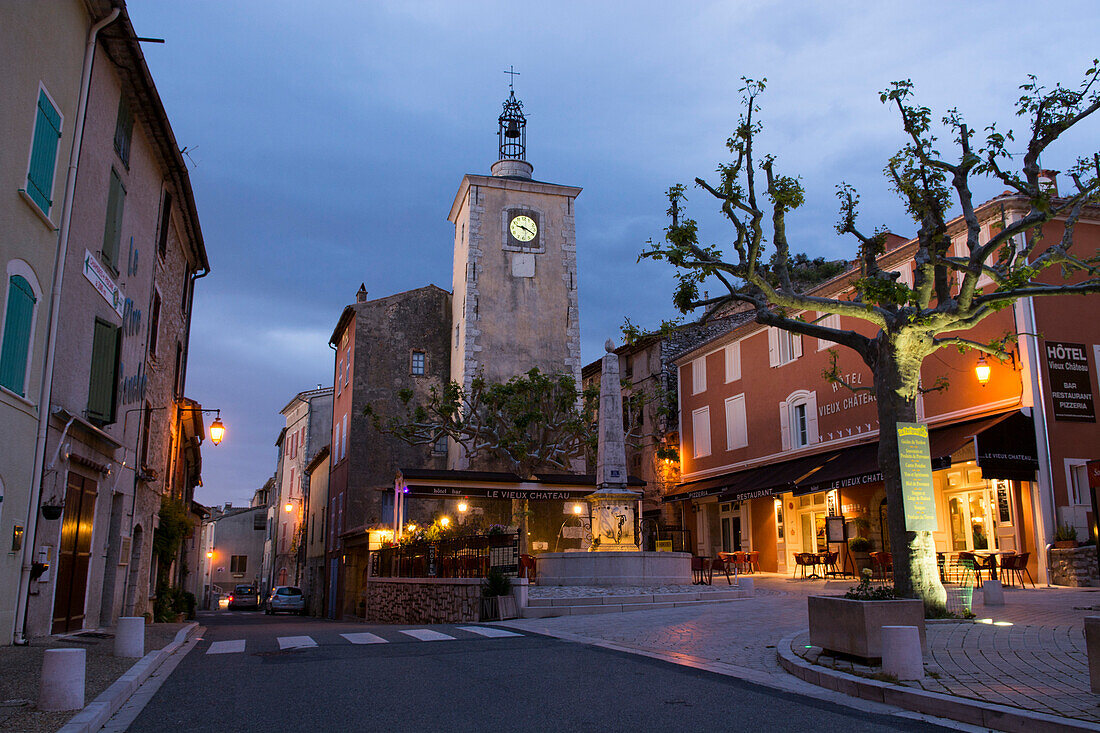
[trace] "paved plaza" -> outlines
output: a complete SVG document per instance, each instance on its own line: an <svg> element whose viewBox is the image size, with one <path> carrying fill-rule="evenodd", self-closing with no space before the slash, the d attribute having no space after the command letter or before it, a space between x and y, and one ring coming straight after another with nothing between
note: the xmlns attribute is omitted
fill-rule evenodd
<svg viewBox="0 0 1100 733"><path fill-rule="evenodd" d="M1100 589L1035 588L1005 589L1005 606L985 608L980 590L974 596L975 622L936 622L928 625L930 656L925 661L929 674L919 686L927 690L1100 723L1100 698L1090 692L1082 622L1086 615L1100 615ZM626 613L522 620L509 625L538 633L611 646L707 668L790 690L792 678L778 666L776 647L782 639L808 629L806 595L843 592L848 582L798 581L774 574L757 574L755 598L701 606ZM873 674L878 670L834 662L829 656L820 658L805 639L795 639L794 647L812 660L858 674ZM714 587L725 587L716 579Z"/></svg>

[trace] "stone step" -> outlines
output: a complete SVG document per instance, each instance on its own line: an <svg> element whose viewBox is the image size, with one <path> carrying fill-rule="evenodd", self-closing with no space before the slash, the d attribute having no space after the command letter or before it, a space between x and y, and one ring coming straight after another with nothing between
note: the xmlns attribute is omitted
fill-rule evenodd
<svg viewBox="0 0 1100 733"><path fill-rule="evenodd" d="M617 613L689 606L697 606L728 602L751 597L747 590L734 590L703 593L664 594L657 596L610 596L590 598L558 599L532 599L528 607L521 609L523 618L544 618L574 615L609 613ZM609 602L593 602L612 598L620 600ZM550 601L574 601L574 603L554 603Z"/></svg>

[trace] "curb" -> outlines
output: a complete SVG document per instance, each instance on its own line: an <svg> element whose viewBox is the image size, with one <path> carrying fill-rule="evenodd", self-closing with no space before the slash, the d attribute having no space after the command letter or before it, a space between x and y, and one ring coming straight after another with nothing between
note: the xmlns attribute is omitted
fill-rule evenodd
<svg viewBox="0 0 1100 733"><path fill-rule="evenodd" d="M146 680L197 631L199 624L193 621L178 631L173 641L161 649L149 652L60 729L57 733L94 733L100 730Z"/></svg>
<svg viewBox="0 0 1100 733"><path fill-rule="evenodd" d="M1100 731L1100 725L1085 721L1042 713L886 683L811 664L795 654L792 649L794 639L807 631L803 630L785 637L777 646L779 664L785 671L806 682L854 697L883 703L921 713L954 720L962 723L1016 733L1063 733L1067 731Z"/></svg>

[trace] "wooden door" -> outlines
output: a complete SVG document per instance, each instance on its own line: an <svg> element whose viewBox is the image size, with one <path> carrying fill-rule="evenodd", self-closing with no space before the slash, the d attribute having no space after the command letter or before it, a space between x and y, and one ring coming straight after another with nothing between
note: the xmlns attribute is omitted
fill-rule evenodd
<svg viewBox="0 0 1100 733"><path fill-rule="evenodd" d="M97 492L97 483L70 471L68 479L59 552L52 630L54 634L77 630L83 627L85 612L84 608Z"/></svg>

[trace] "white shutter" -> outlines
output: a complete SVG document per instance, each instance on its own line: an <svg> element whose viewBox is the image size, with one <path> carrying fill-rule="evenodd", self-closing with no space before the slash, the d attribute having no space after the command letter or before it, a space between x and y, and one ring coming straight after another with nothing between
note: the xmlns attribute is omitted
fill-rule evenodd
<svg viewBox="0 0 1100 733"><path fill-rule="evenodd" d="M840 329L840 316L836 314L829 314L818 323L821 325L829 328ZM834 342L819 338L818 341L818 351L825 350L838 345Z"/></svg>
<svg viewBox="0 0 1100 733"><path fill-rule="evenodd" d="M790 424L789 403L785 401L779 402L780 416L780 423L782 450L790 450L791 446L790 429Z"/></svg>
<svg viewBox="0 0 1100 733"><path fill-rule="evenodd" d="M789 334L791 341L791 360L794 360L802 356L802 338L801 334L791 333Z"/></svg>
<svg viewBox="0 0 1100 733"><path fill-rule="evenodd" d="M727 450L732 450L748 446L745 401L745 394L740 394L725 400L725 411L727 442Z"/></svg>
<svg viewBox="0 0 1100 733"><path fill-rule="evenodd" d="M741 379L740 342L735 342L725 347L725 379L726 383L732 382Z"/></svg>
<svg viewBox="0 0 1100 733"><path fill-rule="evenodd" d="M348 417L345 413L342 423L343 431L343 440L340 453L342 459L346 455L346 451L348 436L348 425L347 423Z"/></svg>
<svg viewBox="0 0 1100 733"><path fill-rule="evenodd" d="M693 411L692 416L693 434L692 438L693 444L693 455L696 459L711 455L711 447L710 424L709 407L705 407Z"/></svg>
<svg viewBox="0 0 1100 733"><path fill-rule="evenodd" d="M806 402L807 416L807 444L815 444L818 442L818 417L816 399L816 392L811 392Z"/></svg>
<svg viewBox="0 0 1100 733"><path fill-rule="evenodd" d="M341 427L340 423L337 423L335 429L334 443L332 452L334 456L334 463L338 463L340 459L339 448L341 440Z"/></svg>
<svg viewBox="0 0 1100 733"><path fill-rule="evenodd" d="M692 374L693 394L698 394L706 390L706 357L702 356L692 361Z"/></svg>
<svg viewBox="0 0 1100 733"><path fill-rule="evenodd" d="M768 327L767 331L769 343L769 363L771 367L775 367L779 365L778 346L778 331L773 327Z"/></svg>

